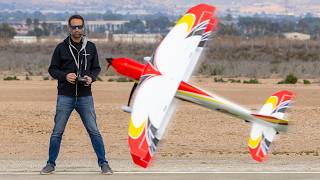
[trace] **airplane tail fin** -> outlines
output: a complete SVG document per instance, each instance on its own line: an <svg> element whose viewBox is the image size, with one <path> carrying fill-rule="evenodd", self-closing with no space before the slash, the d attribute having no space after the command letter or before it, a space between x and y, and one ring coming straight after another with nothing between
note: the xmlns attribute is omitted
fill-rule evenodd
<svg viewBox="0 0 320 180"><path fill-rule="evenodd" d="M260 110L258 114L252 114L256 117L263 120L280 125L288 125L288 120L285 120L286 116L285 112L294 96L293 92L285 91L281 91L269 97L265 103ZM271 143L277 133L277 128L254 122L253 124L248 142L248 146L252 157L255 161L261 162L265 160Z"/></svg>
<svg viewBox="0 0 320 180"><path fill-rule="evenodd" d="M271 116L278 119L284 119L286 118L285 113L288 107L294 96L294 95L292 92L288 91L281 91L279 92L278 92L269 97L265 103L260 110L258 114L262 115Z"/></svg>

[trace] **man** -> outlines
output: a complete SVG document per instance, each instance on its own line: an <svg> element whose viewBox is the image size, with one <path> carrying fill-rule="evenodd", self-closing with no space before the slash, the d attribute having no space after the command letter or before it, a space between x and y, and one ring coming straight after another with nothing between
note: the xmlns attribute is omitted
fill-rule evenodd
<svg viewBox="0 0 320 180"><path fill-rule="evenodd" d="M54 78L58 80L58 93L56 109L56 114L54 120L55 124L50 139L49 154L49 158L45 167L41 170L40 174L50 174L54 172L56 164L55 163L59 152L62 136L71 113L74 109L78 112L85 127L90 137L92 145L97 156L99 165L103 174L111 174L113 173L105 157L105 150L103 140L96 123L96 117L91 89L91 84L96 80L97 76L101 69L99 63L97 51L94 43L88 41L84 35L84 19L79 15L74 15L70 17L68 22L70 34L63 42L58 45L54 51L49 69L49 74Z"/></svg>

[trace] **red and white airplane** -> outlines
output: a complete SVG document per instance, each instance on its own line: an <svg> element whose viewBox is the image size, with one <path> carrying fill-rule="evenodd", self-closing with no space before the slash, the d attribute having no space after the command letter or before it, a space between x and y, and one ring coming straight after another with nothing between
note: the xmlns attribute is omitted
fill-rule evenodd
<svg viewBox="0 0 320 180"><path fill-rule="evenodd" d="M252 128L248 142L248 145L252 158L260 162L265 160L271 143L277 133L287 131L288 121L285 116L285 112L294 96L293 92L285 91L281 91L269 97L259 112L253 112L214 94L205 91L191 84L187 83L198 61L204 46L210 35L217 28L218 20L214 17L215 7L205 4L201 4L191 8L179 21L164 39L158 47L152 57L144 64L128 58L108 58L107 61L117 72L136 81L135 85L131 92L128 104L123 110L131 113L131 118L129 127L128 140L131 155L134 163L142 167L147 168L164 133L170 119L175 110L177 99L179 99L200 105L204 107L222 112L252 123ZM129 108L131 98L135 88L136 90L133 104Z"/></svg>

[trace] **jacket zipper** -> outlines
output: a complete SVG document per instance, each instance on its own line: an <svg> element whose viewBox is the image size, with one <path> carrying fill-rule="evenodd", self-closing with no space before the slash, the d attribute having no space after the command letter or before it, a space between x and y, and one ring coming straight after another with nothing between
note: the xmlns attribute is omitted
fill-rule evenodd
<svg viewBox="0 0 320 180"><path fill-rule="evenodd" d="M68 44L77 51L77 56L78 54L77 59L78 57L77 61L78 59L78 64L79 66L77 71L78 71L82 65L82 61L80 65L80 52L82 51L82 47L79 52L77 48L75 48L72 44ZM78 97L78 83L76 80L76 97ZM78 76L78 72L77 73L77 77Z"/></svg>
<svg viewBox="0 0 320 180"><path fill-rule="evenodd" d="M82 65L82 62L80 65L80 61L79 56L80 52L76 49L78 54L78 58L79 68L77 74L77 78L78 76L78 72L79 72ZM78 97L78 81L76 81L76 97Z"/></svg>
<svg viewBox="0 0 320 180"><path fill-rule="evenodd" d="M72 44L71 47L75 49L77 52L77 59L79 66L77 72L78 70L79 72L80 66L80 58L79 60L80 56L79 58L80 52L79 53L78 49L76 49ZM76 97L78 97L78 81L76 81ZM76 74L78 78L78 73L78 71L77 74Z"/></svg>

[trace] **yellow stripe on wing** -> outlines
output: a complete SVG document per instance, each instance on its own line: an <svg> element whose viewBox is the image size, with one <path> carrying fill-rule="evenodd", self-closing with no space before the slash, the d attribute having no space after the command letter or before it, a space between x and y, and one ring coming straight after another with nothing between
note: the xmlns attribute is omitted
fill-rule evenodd
<svg viewBox="0 0 320 180"><path fill-rule="evenodd" d="M289 121L285 119L278 119L274 117L265 116L257 114L253 114L255 117L264 121L276 124L284 125L288 125L288 123Z"/></svg>
<svg viewBox="0 0 320 180"><path fill-rule="evenodd" d="M265 105L271 103L272 105L272 110L274 110L275 109L278 102L278 97L276 96L273 96L269 97L265 103Z"/></svg>
<svg viewBox="0 0 320 180"><path fill-rule="evenodd" d="M143 131L145 126L145 123L142 123L140 127L135 127L132 121L132 117L130 120L129 129L129 135L130 137L135 139L139 137Z"/></svg>
<svg viewBox="0 0 320 180"><path fill-rule="evenodd" d="M185 96L190 97L201 100L205 102L212 102L216 104L223 104L223 103L216 100L210 97L197 94L185 91L179 90L178 89L177 93Z"/></svg>
<svg viewBox="0 0 320 180"><path fill-rule="evenodd" d="M193 14L185 14L176 24L177 27L179 25L185 23L188 25L188 28L187 32L190 32L192 27L193 27L195 20L195 15Z"/></svg>
<svg viewBox="0 0 320 180"><path fill-rule="evenodd" d="M256 139L255 140L250 137L249 136L248 144L249 148L253 149L257 148L262 138L262 135L261 135Z"/></svg>

